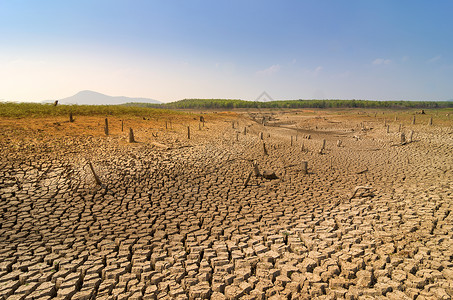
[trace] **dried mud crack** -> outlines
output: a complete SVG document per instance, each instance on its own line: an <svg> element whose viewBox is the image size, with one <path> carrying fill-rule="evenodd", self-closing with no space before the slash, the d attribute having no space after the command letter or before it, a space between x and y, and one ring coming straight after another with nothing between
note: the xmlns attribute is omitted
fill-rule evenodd
<svg viewBox="0 0 453 300"><path fill-rule="evenodd" d="M108 136L71 136L40 139L5 131L2 135L0 169L0 299L313 299L363 299L384 297L391 299L450 299L453 295L453 171L453 137L451 127L413 125L403 129L416 131L413 141L398 147L391 147L401 139L394 125L389 134L381 121L373 118L347 122L329 115L319 127L301 125L300 115L278 116L271 127L243 116L226 120L207 121L206 127L193 123L190 141L183 126L178 130L161 130L157 135L145 128L134 128L136 143L127 143L126 134L112 133ZM254 162L260 172L269 171L277 178L272 180L252 174L246 186L244 181L253 169ZM95 182L89 161L102 184ZM367 187L353 194L355 187ZM304 162L308 163L307 175L304 170Z"/></svg>

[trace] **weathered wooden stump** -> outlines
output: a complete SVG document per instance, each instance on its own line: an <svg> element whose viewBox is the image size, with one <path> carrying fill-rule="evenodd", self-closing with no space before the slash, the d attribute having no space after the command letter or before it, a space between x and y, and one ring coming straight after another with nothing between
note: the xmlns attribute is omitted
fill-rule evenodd
<svg viewBox="0 0 453 300"><path fill-rule="evenodd" d="M123 133L124 129L124 122L125 121L121 120L121 130Z"/></svg>
<svg viewBox="0 0 453 300"><path fill-rule="evenodd" d="M71 111L69 114L69 122L74 122L73 115Z"/></svg>
<svg viewBox="0 0 453 300"><path fill-rule="evenodd" d="M387 125L386 128L386 133L389 133L389 125Z"/></svg>
<svg viewBox="0 0 453 300"><path fill-rule="evenodd" d="M93 174L96 184L100 185L101 186L102 184L97 174L96 174L91 162L89 160L88 162L89 166Z"/></svg>
<svg viewBox="0 0 453 300"><path fill-rule="evenodd" d="M401 144L405 144L406 142L406 138L404 132L401 132L400 136L401 142Z"/></svg>
<svg viewBox="0 0 453 300"><path fill-rule="evenodd" d="M109 135L109 133L108 120L109 119L105 118L105 124L104 131L106 135Z"/></svg>
<svg viewBox="0 0 453 300"><path fill-rule="evenodd" d="M257 162L253 162L252 164L253 168L253 171L255 175L255 177L257 177L261 176Z"/></svg>
<svg viewBox="0 0 453 300"><path fill-rule="evenodd" d="M412 125L415 125L415 114L412 119Z"/></svg>
<svg viewBox="0 0 453 300"><path fill-rule="evenodd" d="M409 134L409 142L412 142L413 140L413 136L414 132L412 129Z"/></svg>
<svg viewBox="0 0 453 300"><path fill-rule="evenodd" d="M130 128L129 135L129 141L130 143L134 143L135 141L134 132L133 134L133 130L134 129Z"/></svg>
<svg viewBox="0 0 453 300"><path fill-rule="evenodd" d="M247 131L247 127L244 127L244 129L243 134L246 135Z"/></svg>
<svg viewBox="0 0 453 300"><path fill-rule="evenodd" d="M265 143L264 142L262 143L263 147L263 151L264 155L268 156L268 154Z"/></svg>
<svg viewBox="0 0 453 300"><path fill-rule="evenodd" d="M303 161L302 164L302 173L304 174L308 174L308 163L307 161Z"/></svg>
<svg viewBox="0 0 453 300"><path fill-rule="evenodd" d="M428 125L433 125L433 119L431 116L428 122Z"/></svg>
<svg viewBox="0 0 453 300"><path fill-rule="evenodd" d="M249 173L247 178L246 179L244 183L244 188L247 187L250 180L252 176L253 172L254 171L250 171L250 173Z"/></svg>
<svg viewBox="0 0 453 300"><path fill-rule="evenodd" d="M190 126L187 126L187 138L190 139Z"/></svg>

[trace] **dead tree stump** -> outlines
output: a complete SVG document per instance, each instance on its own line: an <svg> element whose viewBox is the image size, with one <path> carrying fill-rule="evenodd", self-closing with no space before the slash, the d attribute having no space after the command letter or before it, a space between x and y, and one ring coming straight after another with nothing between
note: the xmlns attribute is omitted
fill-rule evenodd
<svg viewBox="0 0 453 300"><path fill-rule="evenodd" d="M250 172L247 178L244 183L244 188L247 187L253 173L253 171L250 171Z"/></svg>
<svg viewBox="0 0 453 300"><path fill-rule="evenodd" d="M406 144L406 138L404 133L402 132L400 136L401 140L401 144Z"/></svg>
<svg viewBox="0 0 453 300"><path fill-rule="evenodd" d="M100 185L101 186L102 184L97 174L96 174L91 162L89 161L88 163L91 170L93 174L96 184Z"/></svg>
<svg viewBox="0 0 453 300"><path fill-rule="evenodd" d="M69 114L69 122L74 122L73 115L71 111Z"/></svg>
<svg viewBox="0 0 453 300"><path fill-rule="evenodd" d="M431 116L428 122L428 125L433 125L433 119Z"/></svg>
<svg viewBox="0 0 453 300"><path fill-rule="evenodd" d="M123 133L124 129L124 122L125 121L121 120L121 130Z"/></svg>
<svg viewBox="0 0 453 300"><path fill-rule="evenodd" d="M304 174L308 174L308 163L307 161L303 161L302 164L302 173Z"/></svg>
<svg viewBox="0 0 453 300"><path fill-rule="evenodd" d="M255 175L255 177L259 177L261 176L257 162L253 162L252 164L253 168L253 171Z"/></svg>
<svg viewBox="0 0 453 300"><path fill-rule="evenodd" d="M130 143L134 143L135 141L133 130L134 129L130 128L129 135L129 141Z"/></svg>
<svg viewBox="0 0 453 300"><path fill-rule="evenodd" d="M389 125L386 125L386 133L389 133Z"/></svg>
<svg viewBox="0 0 453 300"><path fill-rule="evenodd" d="M190 139L190 126L187 126L187 138Z"/></svg>
<svg viewBox="0 0 453 300"><path fill-rule="evenodd" d="M104 130L106 135L109 135L109 133L108 120L109 119L105 118L105 125Z"/></svg>
<svg viewBox="0 0 453 300"><path fill-rule="evenodd" d="M413 140L413 136L414 132L412 129L409 134L409 142L412 142Z"/></svg>
<svg viewBox="0 0 453 300"><path fill-rule="evenodd" d="M268 156L268 154L265 143L263 142L262 146L263 144L263 151L264 155Z"/></svg>

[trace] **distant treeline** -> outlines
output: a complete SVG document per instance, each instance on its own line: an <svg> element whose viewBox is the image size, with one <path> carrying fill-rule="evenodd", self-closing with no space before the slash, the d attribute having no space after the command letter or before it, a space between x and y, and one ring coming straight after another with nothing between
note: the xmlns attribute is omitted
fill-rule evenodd
<svg viewBox="0 0 453 300"><path fill-rule="evenodd" d="M382 101L360 100L293 100L271 101L266 102L222 99L185 99L176 102L159 104L133 103L129 103L126 105L135 106L139 106L172 109L224 109L247 108L278 108L282 109L289 108L391 108L395 109L402 108L415 108L419 109L440 108L453 108L453 101Z"/></svg>

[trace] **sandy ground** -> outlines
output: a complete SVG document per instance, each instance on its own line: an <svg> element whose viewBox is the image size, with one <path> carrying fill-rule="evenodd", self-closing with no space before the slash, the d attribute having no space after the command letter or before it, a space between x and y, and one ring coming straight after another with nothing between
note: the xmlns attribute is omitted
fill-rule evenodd
<svg viewBox="0 0 453 300"><path fill-rule="evenodd" d="M317 297L321 299L450 299L453 295L453 194L453 120L444 115L417 115L405 112L347 111L269 111L205 114L205 122L199 122L199 115L149 119L109 117L109 135L104 134L104 117L77 117L72 124L64 118L0 120L2 156L0 162L0 299L311 299ZM129 128L133 128L136 143L128 143ZM97 184L89 163L102 184Z"/></svg>

